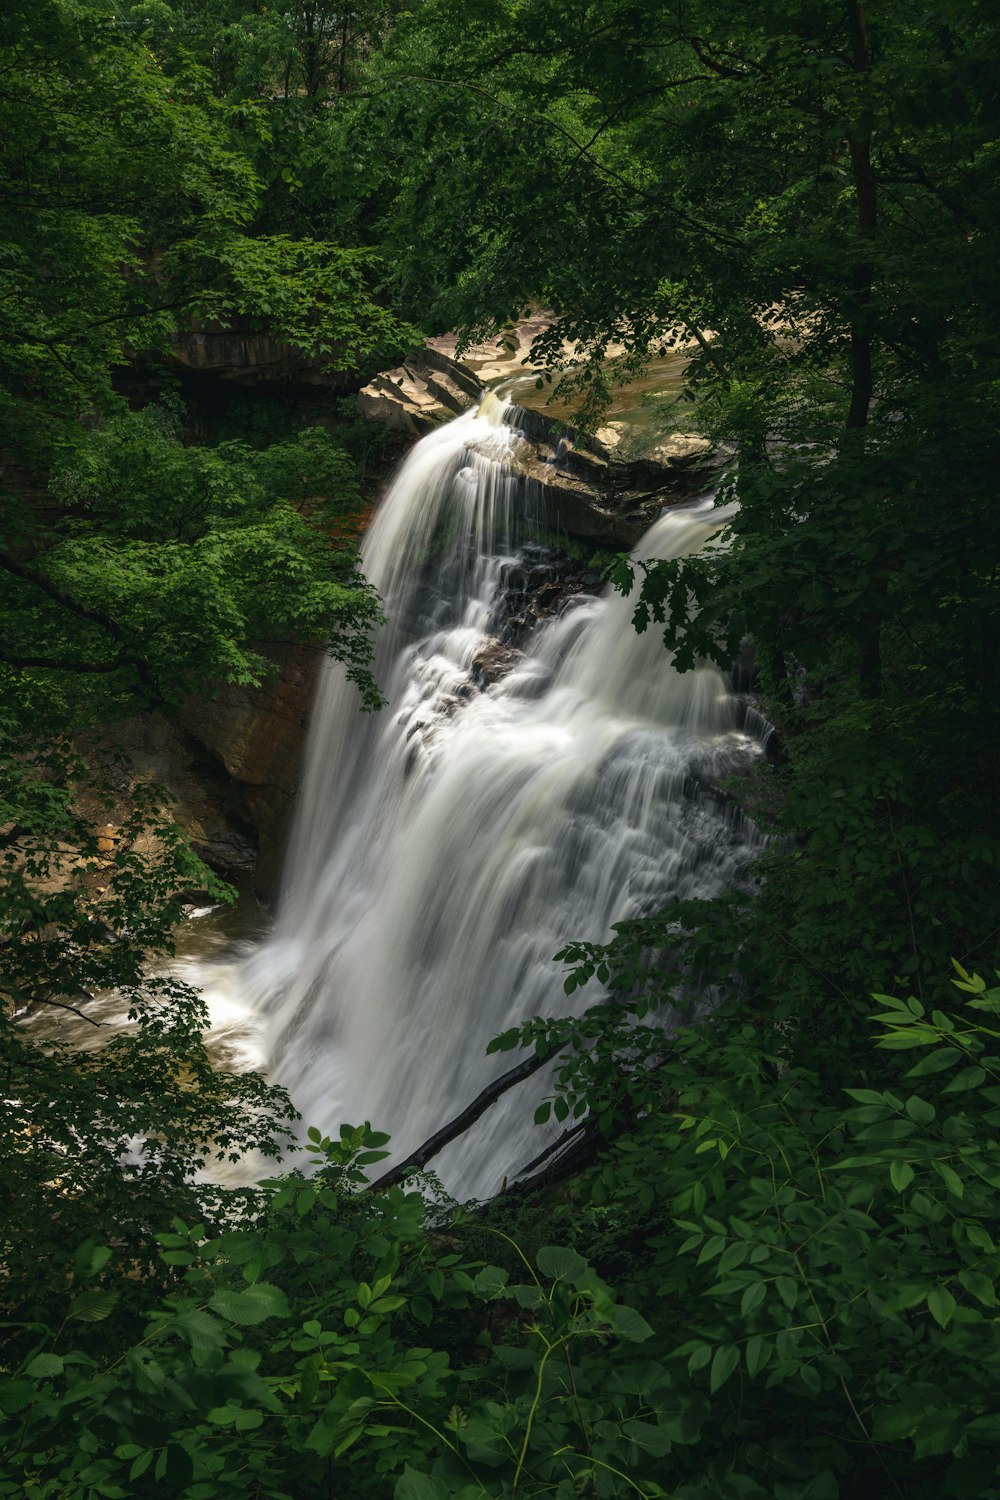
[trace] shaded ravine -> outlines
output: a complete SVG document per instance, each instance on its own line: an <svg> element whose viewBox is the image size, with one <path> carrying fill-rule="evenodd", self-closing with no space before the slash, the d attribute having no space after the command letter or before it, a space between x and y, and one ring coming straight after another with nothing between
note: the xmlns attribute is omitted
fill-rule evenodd
<svg viewBox="0 0 1000 1500"><path fill-rule="evenodd" d="M391 1133L396 1156L407 1153L471 1100L505 1065L484 1051L492 1035L532 1015L566 1009L562 975L552 955L572 937L603 938L617 919L654 910L672 898L716 895L738 878L757 839L752 829L699 787L759 752L723 675L709 666L678 676L656 631L638 636L631 627L631 602L613 593L567 599L558 617L539 627L507 674L480 690L473 664L490 640L504 632L504 583L517 558L520 531L536 512L538 492L506 462L516 440L517 409L491 394L480 407L421 440L405 463L364 542L363 568L384 599L388 621L377 643L377 672L389 705L375 717L358 713L356 691L332 663L322 678L276 922L270 936L216 981L238 989L265 1029L264 1053L270 1078L288 1087L306 1122L327 1128L364 1119ZM434 1163L450 1190L462 1196L487 1194L540 1150L532 1106L545 1085L537 1079L507 1096ZM721 518L708 502L666 514L635 549L643 558L680 556L707 543Z"/></svg>

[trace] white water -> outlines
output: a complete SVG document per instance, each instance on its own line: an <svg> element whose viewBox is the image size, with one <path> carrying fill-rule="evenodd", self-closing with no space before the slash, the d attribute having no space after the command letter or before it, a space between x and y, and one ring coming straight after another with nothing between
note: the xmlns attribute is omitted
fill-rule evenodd
<svg viewBox="0 0 1000 1500"><path fill-rule="evenodd" d="M537 505L531 483L515 476L504 461L517 440L496 397L422 440L407 459L364 543L364 569L384 599L388 620L377 645L377 674L390 705L375 717L359 714L356 691L332 663L321 684L278 919L271 935L230 977L264 1020L268 1074L288 1087L306 1122L328 1129L366 1119L391 1133L396 1154L412 1151L516 1059L484 1054L491 1036L531 1015L564 1010L563 973L552 957L571 938L603 939L617 919L658 908L669 898L713 895L730 885L745 864L754 835L711 798L692 791L692 775L716 775L759 748L739 727L739 705L714 667L676 675L656 629L637 636L630 624L632 604L614 593L579 597L536 633L517 668L480 692L469 669L495 631L498 588L516 553L518 527ZM531 1122L535 1097L514 1089L433 1165L458 1195L486 1194L538 1152L541 1138ZM705 505L668 514L653 526L636 550L638 556L676 557L703 545L719 525L720 513ZM591 987L575 1003L590 1006L599 996Z"/></svg>

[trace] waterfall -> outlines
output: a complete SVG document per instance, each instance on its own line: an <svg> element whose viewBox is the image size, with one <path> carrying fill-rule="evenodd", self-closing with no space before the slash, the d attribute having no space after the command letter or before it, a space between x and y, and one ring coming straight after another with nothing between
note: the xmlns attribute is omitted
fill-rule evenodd
<svg viewBox="0 0 1000 1500"><path fill-rule="evenodd" d="M718 894L745 866L753 834L714 798L692 792L692 780L716 775L760 749L740 728L739 703L715 667L676 674L656 629L639 636L631 627L632 602L610 591L566 599L558 616L538 626L505 675L483 687L473 664L502 627L503 583L517 563L524 526L540 513L539 488L512 468L517 409L491 395L479 407L424 438L405 461L363 544L363 568L383 598L388 621L377 641L376 671L389 705L377 715L363 715L341 667L331 663L322 678L274 931L242 965L241 981L265 1017L268 1073L288 1088L306 1123L329 1129L366 1119L392 1134L395 1155L413 1150L512 1062L485 1055L491 1036L529 1017L567 1007L555 954L571 938L605 939L614 921L656 909L670 899ZM539 1151L533 1103L517 1088L433 1165L458 1195L486 1194ZM636 549L639 557L676 557L700 547L719 527L720 514L705 502L661 517ZM596 989L575 1003L594 1004Z"/></svg>

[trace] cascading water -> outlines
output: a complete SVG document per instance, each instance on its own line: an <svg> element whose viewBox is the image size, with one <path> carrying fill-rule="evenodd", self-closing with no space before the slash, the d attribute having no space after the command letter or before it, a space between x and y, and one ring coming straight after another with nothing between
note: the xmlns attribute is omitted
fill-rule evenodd
<svg viewBox="0 0 1000 1500"><path fill-rule="evenodd" d="M511 1063L484 1052L491 1036L537 1013L553 1013L567 1004L553 954L572 937L603 938L615 921L657 908L672 898L717 895L745 864L754 835L713 798L691 795L691 777L715 776L758 748L740 728L739 705L714 667L677 675L656 631L637 636L630 624L632 604L611 592L567 600L559 617L539 627L506 675L479 690L472 664L500 629L504 580L516 560L519 530L538 508L538 490L510 467L516 409L489 395L481 406L420 441L401 470L364 542L364 571L382 595L389 622L378 640L376 670L389 704L378 716L362 715L342 669L331 664L321 684L278 919L272 934L242 966L241 983L266 1017L268 1072L289 1089L306 1122L324 1127L364 1119L391 1133L397 1156L419 1145ZM538 1151L532 1102L516 1089L433 1165L459 1196L488 1193ZM705 504L664 515L636 548L639 556L677 557L705 544L720 516Z"/></svg>

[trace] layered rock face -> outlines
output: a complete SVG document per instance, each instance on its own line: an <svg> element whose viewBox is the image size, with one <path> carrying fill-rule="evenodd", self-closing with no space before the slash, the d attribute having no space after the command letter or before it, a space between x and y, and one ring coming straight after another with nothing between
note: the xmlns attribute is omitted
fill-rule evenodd
<svg viewBox="0 0 1000 1500"><path fill-rule="evenodd" d="M331 373L327 362L320 358L308 356L294 345L261 332L250 320L234 317L231 326L204 324L195 319L171 341L170 358L181 369L242 386L290 382L300 386L317 386L327 390L346 392L357 387L351 373Z"/></svg>
<svg viewBox="0 0 1000 1500"><path fill-rule="evenodd" d="M514 457L518 468L542 487L549 528L616 551L632 546L666 505L681 502L706 489L725 458L701 435L677 432L646 448L640 457L631 456L624 425L612 422L592 436L581 436L574 427L540 409L520 407L515 424L524 435ZM359 392L361 414L400 432L419 437L477 402L486 387L477 372L452 358L433 342L396 369L379 375ZM502 361L480 366L492 381L508 374L525 385L525 374L518 364Z"/></svg>
<svg viewBox="0 0 1000 1500"><path fill-rule="evenodd" d="M412 354L401 367L379 374L359 392L358 403L362 416L416 439L477 403L485 387L477 375L465 366L428 345Z"/></svg>

